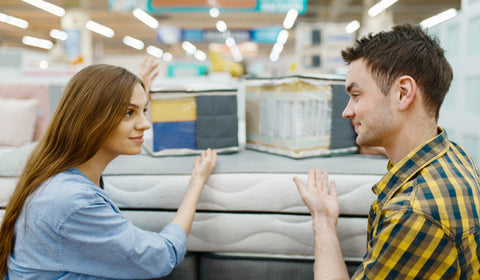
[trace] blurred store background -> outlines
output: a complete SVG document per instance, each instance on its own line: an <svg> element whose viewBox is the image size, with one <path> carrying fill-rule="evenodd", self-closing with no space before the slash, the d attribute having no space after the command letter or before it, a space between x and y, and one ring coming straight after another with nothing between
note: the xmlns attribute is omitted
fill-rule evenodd
<svg viewBox="0 0 480 280"><path fill-rule="evenodd" d="M476 128L480 120L480 71L478 67L480 60L480 0L232 0L48 0L0 0L0 82L47 83L52 91L58 94L71 76L82 67L94 63L108 63L123 66L136 73L144 55L156 56L160 62L160 76L155 82L156 87L214 82L237 86L245 76L272 77L295 75L331 74L344 75L346 68L340 56L340 50L353 43L358 36L390 29L391 25L408 22L421 24L440 39L455 72L455 78L441 115L440 124L446 127L451 137L466 146L477 162L480 158L480 132Z"/></svg>

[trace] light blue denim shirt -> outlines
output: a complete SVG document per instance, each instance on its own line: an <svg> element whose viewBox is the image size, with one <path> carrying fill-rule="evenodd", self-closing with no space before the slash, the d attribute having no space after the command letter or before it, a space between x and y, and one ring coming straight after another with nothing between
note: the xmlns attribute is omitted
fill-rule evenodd
<svg viewBox="0 0 480 280"><path fill-rule="evenodd" d="M106 191L98 187L82 173L76 167L56 175L44 183L27 202L15 224L15 238L14 249L8 260L8 274L5 279L37 279L132 279L153 278L168 275L184 258L186 251L186 235L182 228L175 224L169 224L159 233L150 232L138 228L124 218Z"/></svg>

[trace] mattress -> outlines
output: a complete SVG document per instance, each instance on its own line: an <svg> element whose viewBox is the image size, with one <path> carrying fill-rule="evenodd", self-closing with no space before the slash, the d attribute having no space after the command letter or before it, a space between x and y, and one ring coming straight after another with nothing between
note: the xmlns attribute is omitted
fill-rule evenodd
<svg viewBox="0 0 480 280"><path fill-rule="evenodd" d="M312 259L313 255L313 241L312 222L308 210L301 200L293 180L293 176L298 176L305 180L308 169L319 167L331 174L330 178L336 181L341 215L338 224L338 233L344 257L348 260L359 260L365 252L367 217L370 205L375 198L371 190L372 185L377 182L386 171L386 159L381 157L358 155L341 156L322 158L295 159L248 150L241 150L238 154L219 155L215 172L209 179L201 194L193 225L187 241L187 250L191 252L207 252L244 255L298 258ZM135 156L122 156L113 161L104 172L105 187L126 217L136 225L146 230L159 231L172 219L188 187L189 175L194 163L194 157L152 157L143 153ZM26 157L33 145L14 149L0 155L0 208L4 208Z"/></svg>

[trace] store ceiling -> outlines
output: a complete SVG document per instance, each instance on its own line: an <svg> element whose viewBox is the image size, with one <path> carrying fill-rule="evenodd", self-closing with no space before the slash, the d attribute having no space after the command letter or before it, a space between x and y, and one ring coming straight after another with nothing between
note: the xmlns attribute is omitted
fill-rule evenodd
<svg viewBox="0 0 480 280"><path fill-rule="evenodd" d="M66 9L81 8L90 12L91 19L112 28L116 35L112 38L107 38L97 34L93 33L93 42L97 49L100 48L103 54L131 54L140 52L122 44L122 38L127 35L143 40L146 45L154 45L174 53L181 50L178 45L162 45L157 42L155 32L137 19L130 13L124 13L109 11L108 0L50 0L50 2ZM27 35L56 41L48 36L51 29L61 29L60 18L37 8L20 0L0 0L0 12L12 16L18 17L26 20L30 23L28 29L23 29L0 22L0 45L10 47L28 47L21 43L22 37ZM200 28L205 29L214 29L217 20L222 18L227 24L229 29L248 29L265 26L282 25L285 14L244 13L222 13L218 19L211 18L207 12L189 12L154 15L161 25L173 25L188 29ZM376 4L377 0L308 0L306 13L298 17L297 22L349 22L355 19L360 20L365 10L361 3L370 1ZM461 0L400 0L390 8L395 24L407 21L417 23L424 19L450 8L460 9Z"/></svg>

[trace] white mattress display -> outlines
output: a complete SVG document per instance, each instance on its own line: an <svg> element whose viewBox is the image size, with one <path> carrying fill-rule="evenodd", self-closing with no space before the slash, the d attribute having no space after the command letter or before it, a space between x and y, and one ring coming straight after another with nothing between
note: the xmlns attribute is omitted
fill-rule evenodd
<svg viewBox="0 0 480 280"><path fill-rule="evenodd" d="M194 252L208 252L249 255L290 256L294 258L313 258L313 235L311 218L307 209L301 200L293 180L293 176L299 176L305 180L308 169L319 167L331 173L331 179L336 180L341 215L338 225L338 233L345 259L359 260L363 255L365 250L367 219L370 204L376 198L370 189L386 171L386 158L358 155L324 158L312 158L299 160L253 151L243 150L236 154L218 156L217 167L214 173L209 179L200 196L197 213L187 243L187 250ZM194 157L176 157L158 158L143 154L135 156L123 156L116 159L104 172L105 187L126 217L139 227L149 230L158 231L171 220L187 189L190 174L194 161ZM4 209L9 195L13 189L22 164L31 147L22 147L0 155L0 208Z"/></svg>

